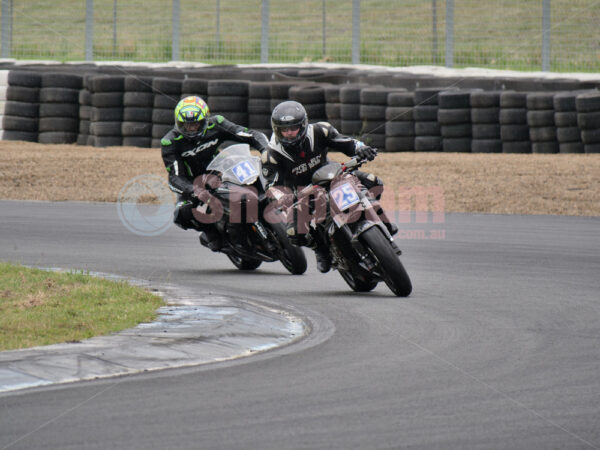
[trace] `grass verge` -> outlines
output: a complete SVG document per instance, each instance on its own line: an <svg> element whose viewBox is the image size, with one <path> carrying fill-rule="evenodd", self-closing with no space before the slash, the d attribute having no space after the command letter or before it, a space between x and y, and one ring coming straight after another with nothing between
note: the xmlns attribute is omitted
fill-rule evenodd
<svg viewBox="0 0 600 450"><path fill-rule="evenodd" d="M132 327L142 322L152 321L156 315L156 310L164 303L161 298L146 291L123 282L116 282L94 277L81 273L51 272L0 262L0 351L24 348L66 342L75 342L95 336L104 335Z"/></svg>

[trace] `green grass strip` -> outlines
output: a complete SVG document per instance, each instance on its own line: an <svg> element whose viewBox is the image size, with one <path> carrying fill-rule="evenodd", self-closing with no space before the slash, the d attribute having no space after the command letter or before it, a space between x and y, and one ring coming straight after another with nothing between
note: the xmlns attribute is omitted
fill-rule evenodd
<svg viewBox="0 0 600 450"><path fill-rule="evenodd" d="M156 310L165 303L161 298L138 287L134 287L123 281L116 282L95 277L82 273L52 272L0 262L0 351L67 342L75 342L95 336L103 335L133 327L140 323L153 321L156 316Z"/></svg>

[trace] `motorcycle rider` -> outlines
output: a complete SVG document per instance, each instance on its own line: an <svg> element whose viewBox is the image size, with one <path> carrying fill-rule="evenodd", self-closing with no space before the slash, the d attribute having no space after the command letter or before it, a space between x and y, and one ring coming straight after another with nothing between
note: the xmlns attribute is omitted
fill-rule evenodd
<svg viewBox="0 0 600 450"><path fill-rule="evenodd" d="M162 158L168 174L169 188L179 196L174 211L174 223L185 230L191 228L202 232L200 239L201 243L214 251L218 251L222 246L220 234L214 225L201 223L194 218L193 211L200 203L194 191L193 183L195 178L206 173L206 168L217 153L219 146L225 141L231 140L247 144L260 151L265 151L268 147L268 140L263 133L240 126L219 115L211 115L208 106L203 99L197 96L189 96L180 100L174 110L175 125L161 140Z"/></svg>
<svg viewBox="0 0 600 450"><path fill-rule="evenodd" d="M309 124L305 108L297 101L284 101L276 106L272 112L271 121L273 132L268 149L261 154L263 176L266 181L266 189L279 185L290 188L296 193L298 189L311 184L312 174L328 162L327 156L328 148L342 152L349 156L356 156L362 159L373 160L377 154L376 150L353 138L340 134L331 124L324 122ZM295 245L311 246L315 250L318 270L324 273L331 269L331 260L327 243L315 236L309 237L298 233L297 227L292 222L288 229L288 236ZM379 196L383 188L383 182L375 175L355 170L354 174L367 189L379 188ZM391 234L395 234L398 228L387 220L383 220ZM383 216L384 212L380 210L379 214Z"/></svg>

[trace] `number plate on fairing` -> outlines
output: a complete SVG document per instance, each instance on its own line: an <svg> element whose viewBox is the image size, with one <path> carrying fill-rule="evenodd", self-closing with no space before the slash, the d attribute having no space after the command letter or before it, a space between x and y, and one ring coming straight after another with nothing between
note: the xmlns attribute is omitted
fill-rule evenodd
<svg viewBox="0 0 600 450"><path fill-rule="evenodd" d="M248 181L258 176L258 173L253 166L249 161L243 161L232 168L233 173L241 184L245 184Z"/></svg>
<svg viewBox="0 0 600 450"><path fill-rule="evenodd" d="M331 190L330 194L336 205L339 211L343 211L358 203L360 199L351 183L345 183Z"/></svg>

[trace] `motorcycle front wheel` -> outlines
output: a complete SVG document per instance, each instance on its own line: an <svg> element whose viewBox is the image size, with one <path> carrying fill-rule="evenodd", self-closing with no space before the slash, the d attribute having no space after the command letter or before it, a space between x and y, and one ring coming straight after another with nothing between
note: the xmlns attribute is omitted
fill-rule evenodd
<svg viewBox="0 0 600 450"><path fill-rule="evenodd" d="M372 227L361 234L360 238L376 260L384 280L386 284L396 296L405 297L409 295L412 291L412 283L402 263L395 252L390 243L378 227Z"/></svg>
<svg viewBox="0 0 600 450"><path fill-rule="evenodd" d="M353 291L358 292L370 292L376 287L378 283L376 280L368 279L362 279L359 277L354 275L351 271L347 271L343 269L338 268L338 271L346 283L350 286Z"/></svg>
<svg viewBox="0 0 600 450"><path fill-rule="evenodd" d="M307 268L307 261L303 251L300 247L292 245L287 236L284 225L280 223L270 224L276 236L278 242L278 246L280 250L279 258L284 267L292 274L297 275L303 274Z"/></svg>
<svg viewBox="0 0 600 450"><path fill-rule="evenodd" d="M227 255L233 264L240 270L250 271L258 268L262 264L261 260L245 258L239 256L231 255Z"/></svg>

